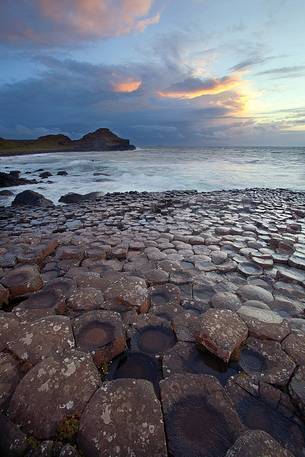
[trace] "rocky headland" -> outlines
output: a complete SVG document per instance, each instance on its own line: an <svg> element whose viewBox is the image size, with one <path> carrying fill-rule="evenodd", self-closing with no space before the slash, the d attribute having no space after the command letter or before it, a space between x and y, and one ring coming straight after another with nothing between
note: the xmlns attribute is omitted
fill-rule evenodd
<svg viewBox="0 0 305 457"><path fill-rule="evenodd" d="M0 209L0 425L0 454L5 456L144 457L305 457L305 194L286 190L248 189L244 190L201 193L194 191L175 191L159 193L117 193L77 200L58 206L35 195L19 196L19 204Z"/></svg>
<svg viewBox="0 0 305 457"><path fill-rule="evenodd" d="M88 133L78 140L71 140L68 136L60 134L58 135L50 135L42 136L37 139L29 140L13 140L0 138L0 156L4 156L30 154L52 152L95 151L103 151L134 150L135 146L131 145L129 140L120 138L110 130L106 128L101 128L93 132Z"/></svg>

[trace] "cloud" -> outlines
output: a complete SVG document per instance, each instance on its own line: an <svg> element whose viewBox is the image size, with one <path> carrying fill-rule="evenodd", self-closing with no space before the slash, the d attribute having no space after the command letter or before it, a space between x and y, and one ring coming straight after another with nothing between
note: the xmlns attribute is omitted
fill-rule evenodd
<svg viewBox="0 0 305 457"><path fill-rule="evenodd" d="M90 40L107 38L142 31L148 26L160 22L160 12L154 8L156 0L39 0L24 1L16 0L1 0L0 7L0 42L8 42L17 44L32 43L40 45L72 43L78 40Z"/></svg>
<svg viewBox="0 0 305 457"><path fill-rule="evenodd" d="M125 93L131 93L136 91L140 88L142 83L141 80L133 79L132 80L131 78L124 81L118 82L113 84L113 88L114 92Z"/></svg>
<svg viewBox="0 0 305 457"><path fill-rule="evenodd" d="M305 65L302 65L298 66L289 66L277 68L275 68L263 71L256 73L256 75L263 76L269 76L273 78L274 79L280 78L284 78L304 76L305 70Z"/></svg>
<svg viewBox="0 0 305 457"><path fill-rule="evenodd" d="M158 94L161 97L167 98L182 99L192 99L200 97L207 95L216 95L234 89L240 85L240 80L237 75L231 75L220 78L202 80L198 78L189 78L184 80L184 81L173 84L166 89L159 91Z"/></svg>

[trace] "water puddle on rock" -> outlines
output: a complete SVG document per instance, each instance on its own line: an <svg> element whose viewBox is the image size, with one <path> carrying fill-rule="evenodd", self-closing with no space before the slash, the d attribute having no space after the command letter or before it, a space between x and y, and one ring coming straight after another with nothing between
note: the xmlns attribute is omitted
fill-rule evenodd
<svg viewBox="0 0 305 457"><path fill-rule="evenodd" d="M166 351L176 344L176 337L174 333L170 328L165 327L161 326L148 326L144 328L139 330L136 336L137 345L140 351L146 353L154 355L166 352Z"/></svg>
<svg viewBox="0 0 305 457"><path fill-rule="evenodd" d="M92 321L83 326L79 332L77 336L77 342L78 346L85 350L93 350L104 347L112 342L114 338L114 327L110 323L104 322Z"/></svg>

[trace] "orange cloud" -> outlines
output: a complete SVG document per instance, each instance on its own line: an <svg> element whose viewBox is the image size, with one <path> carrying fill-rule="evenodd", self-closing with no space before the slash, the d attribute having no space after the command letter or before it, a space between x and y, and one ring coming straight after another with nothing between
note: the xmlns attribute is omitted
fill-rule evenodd
<svg viewBox="0 0 305 457"><path fill-rule="evenodd" d="M240 79L237 75L232 75L217 79L208 79L203 81L197 78L190 78L180 83L175 84L171 86L163 91L159 91L158 94L161 97L179 99L194 99L202 96L209 95L217 95L230 90L234 89L240 85Z"/></svg>
<svg viewBox="0 0 305 457"><path fill-rule="evenodd" d="M128 80L126 81L125 81L113 84L113 89L115 92L124 93L130 93L134 92L140 88L142 83L141 80Z"/></svg>
<svg viewBox="0 0 305 457"><path fill-rule="evenodd" d="M84 37L106 37L119 35L129 33L133 31L142 31L149 25L159 22L160 18L159 13L151 14L151 10L155 0L119 0L115 1L103 0L37 0L39 8L43 16L64 27L66 27L78 34Z"/></svg>

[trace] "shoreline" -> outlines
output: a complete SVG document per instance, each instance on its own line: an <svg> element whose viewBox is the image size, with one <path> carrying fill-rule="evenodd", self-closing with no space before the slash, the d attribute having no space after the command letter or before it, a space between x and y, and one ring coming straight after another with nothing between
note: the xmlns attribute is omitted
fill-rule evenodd
<svg viewBox="0 0 305 457"><path fill-rule="evenodd" d="M9 445L18 437L20 445L27 449L34 443L40 450L47 444L57 450L72 444L77 457L79 451L89 455L94 446L108 446L105 437L115 436L116 446L124 447L127 433L143 436L144 422L153 426L147 435L153 455L169 456L171 450L183 447L186 455L194 455L194 449L206 445L202 433L190 436L184 425L199 413L202 419L208 418L211 432L210 448L213 455L225 455L237 440L247 439L255 449L258 433L266 432L269 442L277 442L296 457L301 457L305 448L304 420L305 400L298 387L305 379L305 193L283 189L252 189L207 192L185 191L112 193L87 202L46 207L5 207L0 209L0 338L3 349L3 364L11 370L1 402L6 430L10 430ZM131 415L124 428L120 427L121 409L126 401ZM179 429L179 436L171 429L173 422ZM223 429L228 437L228 442L222 439ZM135 451L142 448L134 441Z"/></svg>

